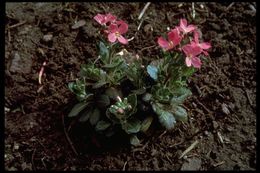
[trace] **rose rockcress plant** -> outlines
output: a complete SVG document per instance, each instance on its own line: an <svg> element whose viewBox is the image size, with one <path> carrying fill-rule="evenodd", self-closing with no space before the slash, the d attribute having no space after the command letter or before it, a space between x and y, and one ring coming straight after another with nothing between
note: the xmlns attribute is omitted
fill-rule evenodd
<svg viewBox="0 0 260 173"><path fill-rule="evenodd" d="M94 18L103 28L103 32L106 36L109 42L99 41L99 55L95 61L91 63L82 65L79 78L74 82L69 83L69 88L76 96L79 102L73 107L68 116L73 117L78 116L80 122L89 122L98 133L101 133L108 137L111 136L119 130L122 130L129 135L131 144L138 145L139 141L137 135L147 132L153 121L159 121L161 125L167 129L172 129L175 125L177 121L187 121L187 112L181 105L187 97L191 95L191 91L187 87L187 80L202 64L199 56L208 55L207 51L211 46L208 42L201 43L198 39L202 36L196 26L192 25L187 25L186 19L181 19L180 24L167 33L167 39L163 37L158 37L158 43L163 51L161 59L151 61L149 64L143 64L142 58L125 50L118 51L118 46L128 44L128 40L123 36L128 30L128 24L109 13L105 15L97 14Z"/></svg>

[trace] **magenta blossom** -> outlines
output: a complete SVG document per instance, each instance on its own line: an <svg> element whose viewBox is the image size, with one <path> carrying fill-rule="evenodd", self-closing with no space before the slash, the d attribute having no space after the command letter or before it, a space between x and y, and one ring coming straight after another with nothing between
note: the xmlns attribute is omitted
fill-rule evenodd
<svg viewBox="0 0 260 173"><path fill-rule="evenodd" d="M191 65L195 67L196 68L200 68L201 64L202 64L200 59L196 56L199 55L202 51L202 50L199 46L192 44L188 44L184 46L183 45L182 49L184 52L186 56L186 57L185 61L187 66L190 67Z"/></svg>
<svg viewBox="0 0 260 173"><path fill-rule="evenodd" d="M200 47L201 48L203 53L204 53L207 57L208 53L207 51L203 51L209 49L210 47L211 49L211 47L210 43L207 42L199 43L199 32L195 30L194 33L194 41L191 42L192 45L196 45Z"/></svg>
<svg viewBox="0 0 260 173"><path fill-rule="evenodd" d="M128 42L128 40L123 37L122 34L126 33L128 29L128 26L125 22L121 20L122 21L118 21L114 24L113 22L109 27L109 29L108 29L110 33L108 35L108 40L113 43L117 40L121 43L123 44L127 44Z"/></svg>
<svg viewBox="0 0 260 173"><path fill-rule="evenodd" d="M117 20L116 16L111 15L113 14L108 13L107 15L99 14L97 14L94 18L99 24L104 25L105 25L109 22L115 22L116 18Z"/></svg>
<svg viewBox="0 0 260 173"><path fill-rule="evenodd" d="M168 40L170 41L168 41L162 37L159 37L157 43L158 41L158 43L163 49L168 50L172 49L173 48L180 43L181 39L181 35L180 37L178 29L174 28L176 29L174 29L168 33Z"/></svg>
<svg viewBox="0 0 260 173"><path fill-rule="evenodd" d="M184 33L185 34L191 32L197 28L193 25L187 25L187 20L185 19L180 19L180 26L179 24L178 29Z"/></svg>

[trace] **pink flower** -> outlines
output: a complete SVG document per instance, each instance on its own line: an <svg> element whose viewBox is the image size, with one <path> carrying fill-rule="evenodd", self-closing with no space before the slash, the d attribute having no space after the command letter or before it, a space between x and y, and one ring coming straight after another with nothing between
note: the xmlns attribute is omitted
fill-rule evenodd
<svg viewBox="0 0 260 173"><path fill-rule="evenodd" d="M196 45L200 47L201 48L203 53L204 53L207 57L208 53L207 51L203 51L209 49L210 47L211 49L211 47L210 43L207 42L199 43L199 32L195 30L194 33L194 41L191 42L192 45Z"/></svg>
<svg viewBox="0 0 260 173"><path fill-rule="evenodd" d="M116 24L112 23L111 25L110 23L109 29L108 40L113 43L117 40L121 43L123 44L127 44L128 42L128 40L123 37L122 34L126 33L128 29L128 26L125 22L121 20L122 21L117 21Z"/></svg>
<svg viewBox="0 0 260 173"><path fill-rule="evenodd" d="M193 25L188 25L187 27L187 20L185 19L180 19L180 24L178 28L178 29L184 33L185 34L190 32L194 30L195 29L197 28Z"/></svg>
<svg viewBox="0 0 260 173"><path fill-rule="evenodd" d="M181 35L180 37L178 29L174 28L176 29L174 29L168 33L168 40L170 41L168 41L162 37L159 37L157 43L158 41L158 43L163 49L168 50L172 49L173 48L180 43L181 39Z"/></svg>
<svg viewBox="0 0 260 173"><path fill-rule="evenodd" d="M116 17L109 13L107 15L97 14L94 18L99 24L104 25L105 25L109 22L111 22L111 23L115 21L116 19Z"/></svg>
<svg viewBox="0 0 260 173"><path fill-rule="evenodd" d="M186 57L185 61L187 66L190 67L191 65L195 67L196 68L200 68L201 64L202 64L200 59L196 56L199 55L202 51L202 49L198 46L194 44L188 44L184 46L183 45L182 49L184 52L186 56Z"/></svg>

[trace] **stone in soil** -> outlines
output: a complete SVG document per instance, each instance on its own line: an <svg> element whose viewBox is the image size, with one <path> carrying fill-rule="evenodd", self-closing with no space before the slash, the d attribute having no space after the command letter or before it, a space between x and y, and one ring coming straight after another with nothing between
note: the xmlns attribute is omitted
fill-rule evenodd
<svg viewBox="0 0 260 173"><path fill-rule="evenodd" d="M189 158L188 162L186 162L182 165L181 170L199 170L201 167L201 159L195 157L190 159Z"/></svg>
<svg viewBox="0 0 260 173"><path fill-rule="evenodd" d="M9 70L10 72L17 73L22 73L27 74L31 72L32 62L32 60L30 56L29 55L16 52L14 52L14 55L12 60L11 63Z"/></svg>

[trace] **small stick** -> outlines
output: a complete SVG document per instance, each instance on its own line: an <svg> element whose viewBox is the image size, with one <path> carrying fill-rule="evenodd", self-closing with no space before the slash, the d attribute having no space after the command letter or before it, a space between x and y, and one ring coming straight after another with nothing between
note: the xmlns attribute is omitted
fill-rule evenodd
<svg viewBox="0 0 260 173"><path fill-rule="evenodd" d="M125 168L127 164L127 160L124 164L122 171L125 171Z"/></svg>
<svg viewBox="0 0 260 173"><path fill-rule="evenodd" d="M44 86L42 86L38 88L37 93L40 93L42 91L43 87Z"/></svg>
<svg viewBox="0 0 260 173"><path fill-rule="evenodd" d="M11 35L10 30L6 31L8 32L8 41L11 42Z"/></svg>
<svg viewBox="0 0 260 173"><path fill-rule="evenodd" d="M41 83L42 85L41 80L44 70L45 65L46 67L46 61L44 61L44 62L39 73L38 81L41 86Z"/></svg>
<svg viewBox="0 0 260 173"><path fill-rule="evenodd" d="M160 138L165 134L167 133L166 129L159 137Z"/></svg>
<svg viewBox="0 0 260 173"><path fill-rule="evenodd" d="M223 139L220 133L221 132L217 132L217 135L219 139L222 144L224 143Z"/></svg>
<svg viewBox="0 0 260 173"><path fill-rule="evenodd" d="M227 12L234 4L234 2L232 2L226 9Z"/></svg>
<svg viewBox="0 0 260 173"><path fill-rule="evenodd" d="M215 167L217 167L225 163L225 161L222 161L213 165Z"/></svg>
<svg viewBox="0 0 260 173"><path fill-rule="evenodd" d="M140 50L141 52L147 49L149 49L155 47L157 45L153 45L153 46L146 47Z"/></svg>
<svg viewBox="0 0 260 173"><path fill-rule="evenodd" d="M192 2L192 15L193 19L195 19L196 11L195 13L194 2Z"/></svg>
<svg viewBox="0 0 260 173"><path fill-rule="evenodd" d="M140 20L149 6L150 4L150 2L149 2L147 3L146 3L145 7L143 9L140 14L138 18L138 20Z"/></svg>
<svg viewBox="0 0 260 173"><path fill-rule="evenodd" d="M32 42L37 45L44 48L51 50L55 50L55 48L51 48L43 45L39 43L36 43L32 38L31 40Z"/></svg>
<svg viewBox="0 0 260 173"><path fill-rule="evenodd" d="M197 103L205 109L203 110L205 110L209 113L211 113L211 111L210 111L197 99L196 98Z"/></svg>
<svg viewBox="0 0 260 173"><path fill-rule="evenodd" d="M36 170L34 162L34 160L36 149L34 149L32 156L32 162L33 170Z"/></svg>
<svg viewBox="0 0 260 173"><path fill-rule="evenodd" d="M171 148L179 145L185 142L183 141L177 143L173 145L168 146Z"/></svg>
<svg viewBox="0 0 260 173"><path fill-rule="evenodd" d="M78 154L74 146L69 137L69 136L66 131L65 126L64 120L64 116L62 113L62 119L64 131L66 138L70 145L74 153L78 156Z"/></svg>
<svg viewBox="0 0 260 173"><path fill-rule="evenodd" d="M139 25L138 26L137 30L139 31L142 24L144 20L142 19Z"/></svg>
<svg viewBox="0 0 260 173"><path fill-rule="evenodd" d="M43 158L41 158L41 160L45 168L46 169L47 169L46 165L44 161L45 156L44 158L43 156Z"/></svg>
<svg viewBox="0 0 260 173"><path fill-rule="evenodd" d="M21 21L23 22L20 22L11 26L7 27L8 30L22 25L26 23L26 21Z"/></svg>
<svg viewBox="0 0 260 173"><path fill-rule="evenodd" d="M250 106L254 106L252 104L252 101L249 96L248 90L245 89L246 95L249 102Z"/></svg>
<svg viewBox="0 0 260 173"><path fill-rule="evenodd" d="M189 147L183 152L179 158L180 159L184 156L189 152L199 143L197 139L193 144L192 143L190 147Z"/></svg>

